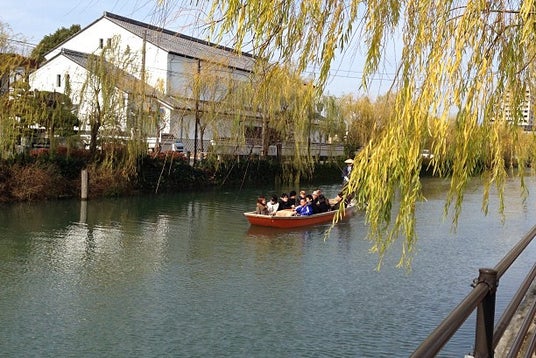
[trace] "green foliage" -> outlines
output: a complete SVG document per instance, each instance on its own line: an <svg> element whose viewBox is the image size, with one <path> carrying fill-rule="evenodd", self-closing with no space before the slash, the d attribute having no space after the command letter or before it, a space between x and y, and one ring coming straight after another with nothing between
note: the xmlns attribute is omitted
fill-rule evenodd
<svg viewBox="0 0 536 358"><path fill-rule="evenodd" d="M391 42L401 44L401 55L393 84L392 111L386 119L382 131L374 132L361 152L355 157L355 167L349 188L367 208L366 216L374 249L382 256L400 234L405 237L400 264L409 266L416 240L415 225L415 205L421 198L419 174L422 166L421 151L426 144L435 156L432 165L436 175L448 175L451 182L446 207L454 202L453 223L460 214L464 190L469 178L484 168L483 177L489 188L494 184L501 193L506 173L503 157L505 144L500 122L509 119L503 109L506 102L515 111L524 99L526 89L534 90L534 59L536 52L534 25L536 14L534 1L512 2L473 1L460 3L447 0L417 2L385 0L368 2L328 0L297 1L280 1L275 7L271 0L230 1L214 0L207 2L188 1L208 12L213 33L220 36L232 36L237 50L248 44L255 56L282 63L296 63L298 72L310 65L319 66L320 72L316 83L320 90L325 83L331 64L337 51L362 46L366 56L362 82L355 85L368 89L371 76L378 71ZM512 156L525 164L532 155L514 143ZM507 126L508 137L519 139L515 126ZM484 212L486 208L487 190L483 202ZM448 121L454 115L452 128ZM394 208L395 199L401 204Z"/></svg>
<svg viewBox="0 0 536 358"><path fill-rule="evenodd" d="M261 157L266 157L268 153L268 146L290 143L293 147L288 159L281 163L283 175L282 181L291 183L295 177L311 177L314 162L310 150L310 138L318 126L319 118L316 110L319 100L318 93L313 85L303 80L291 66L279 66L273 65L267 66L259 61L252 80L238 85L230 95L228 103L233 106L235 112L241 120L241 128L234 131L234 136L241 136L243 144L246 137L257 139L261 146ZM331 111L329 120L337 121L338 117ZM337 129L331 128L335 133ZM324 128L329 128L329 123Z"/></svg>
<svg viewBox="0 0 536 358"><path fill-rule="evenodd" d="M43 38L31 52L30 57L40 63L45 60L45 55L66 40L75 34L80 31L81 27L77 24L73 24L68 28L62 27L52 34L47 35L43 37Z"/></svg>
<svg viewBox="0 0 536 358"><path fill-rule="evenodd" d="M216 168L213 180L216 185L225 186L242 186L264 184L269 184L273 185L276 177L280 177L282 173L280 164L272 160L256 158L251 158L248 160L241 161L231 160L227 160L219 164Z"/></svg>
<svg viewBox="0 0 536 358"><path fill-rule="evenodd" d="M139 163L137 178L137 184L141 191L149 193L157 193L174 192L188 190L195 188L199 189L211 185L210 177L203 169L195 168L189 165L187 158L181 153L166 152L155 155L144 157Z"/></svg>
<svg viewBox="0 0 536 358"><path fill-rule="evenodd" d="M373 102L368 97L356 98L350 95L346 95L338 99L338 105L346 121L348 131L345 143L348 155L353 157L359 149L369 144L372 139L380 136L386 125L389 117L393 115L394 110L393 103L394 96L382 96Z"/></svg>

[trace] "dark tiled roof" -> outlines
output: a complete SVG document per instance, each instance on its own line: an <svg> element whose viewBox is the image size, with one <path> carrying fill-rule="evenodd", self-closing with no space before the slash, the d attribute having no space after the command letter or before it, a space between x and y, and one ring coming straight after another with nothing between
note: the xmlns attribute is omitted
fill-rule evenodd
<svg viewBox="0 0 536 358"><path fill-rule="evenodd" d="M255 60L250 54L245 53L239 54L232 49L188 36L124 17L107 12L105 12L103 17L109 20L142 38L145 36L146 41L162 49L171 53L190 58L199 59L216 63L220 63L229 67L252 72Z"/></svg>
<svg viewBox="0 0 536 358"><path fill-rule="evenodd" d="M83 67L87 69L87 64L89 55L88 54L62 48L60 54L62 54L69 59L82 67Z"/></svg>
<svg viewBox="0 0 536 358"><path fill-rule="evenodd" d="M108 62L106 64L108 67L107 73L114 73L118 75L115 85L118 88L126 92L131 92L137 90L141 81L134 76L122 70ZM145 96L153 97L166 104L174 108L181 109L187 108L188 99L180 99L167 95L163 94L155 88L146 84L145 85ZM66 49L62 49L59 55L62 55L79 65L89 71L89 58L96 55L88 54Z"/></svg>

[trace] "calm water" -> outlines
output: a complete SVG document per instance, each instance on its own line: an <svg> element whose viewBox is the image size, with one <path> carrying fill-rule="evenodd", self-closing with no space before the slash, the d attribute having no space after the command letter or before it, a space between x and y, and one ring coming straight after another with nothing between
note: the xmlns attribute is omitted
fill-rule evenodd
<svg viewBox="0 0 536 358"><path fill-rule="evenodd" d="M497 197L492 193L488 217L480 213L482 189L476 182L469 186L457 232L452 232L450 221L441 219L447 182L434 179L425 180L424 192L428 200L418 204L418 249L411 274L395 267L399 257L399 245L395 245L388 255L380 272L376 271L377 257L369 252L363 213L359 213L334 228L329 238L324 241L325 226L287 231L249 227L241 212L252 210L258 192L271 194L272 188L249 190L91 201L84 204L77 201L68 201L0 206L0 357L161 357L407 357L471 289L470 284L480 267L493 267L536 222L536 182L532 178L527 181L532 193L524 204L521 200L518 181L508 182L504 226L496 213ZM533 262L536 252L534 243L501 281L498 296L499 313ZM471 318L442 352L443 357L461 357L472 350L474 322ZM334 196L339 186L323 186L325 192Z"/></svg>

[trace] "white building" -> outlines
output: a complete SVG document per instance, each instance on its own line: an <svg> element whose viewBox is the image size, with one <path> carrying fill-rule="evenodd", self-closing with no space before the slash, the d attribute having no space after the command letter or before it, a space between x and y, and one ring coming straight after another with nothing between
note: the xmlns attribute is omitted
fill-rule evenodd
<svg viewBox="0 0 536 358"><path fill-rule="evenodd" d="M506 98L504 102L502 107L504 115L504 119L508 122L512 123L516 122L518 126L522 126L526 130L532 130L534 123L534 112L533 108L535 104L534 97L531 93L530 89L526 89L524 98L518 106L517 110L513 109L511 103L512 100L509 92L506 94Z"/></svg>
<svg viewBox="0 0 536 358"><path fill-rule="evenodd" d="M92 63L102 56L106 61L106 70L116 74L120 73L123 80L115 84L117 88L116 99L115 122L103 126L100 132L111 131L128 135L129 103L135 92L134 87L141 88L144 95L151 99L150 109L157 114L159 128L152 131L151 136L160 133L171 134L177 139L183 142L187 151L194 152L196 133L199 129L195 117L202 111L204 106L219 100L219 96L224 93L231 82L247 80L253 73L255 59L247 53L239 54L232 49L106 12L101 17L58 46L45 56L47 61L38 69L30 75L30 87L37 90L64 93L68 92L77 109L82 132L89 131L89 118L96 109L96 98L102 99L102 90L92 90L88 86L88 80L94 72ZM213 133L210 128L204 128L203 143L197 143L197 151L204 150L216 142L225 143L230 137L230 129L226 128L225 114L221 114L218 133ZM194 94L192 83L196 74L212 75L222 87ZM234 144L233 149L237 154L258 153L261 148L239 148ZM315 142L315 152L327 151ZM332 155L334 149L331 145L328 150ZM222 152L231 152L230 146ZM335 150L340 153L342 147Z"/></svg>

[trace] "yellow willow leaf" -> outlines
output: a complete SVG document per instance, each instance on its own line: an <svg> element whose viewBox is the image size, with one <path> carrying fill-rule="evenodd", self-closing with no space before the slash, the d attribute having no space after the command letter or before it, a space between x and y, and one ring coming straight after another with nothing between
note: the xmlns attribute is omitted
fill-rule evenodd
<svg viewBox="0 0 536 358"><path fill-rule="evenodd" d="M213 0L193 3L211 16L214 32L233 37L237 44L252 37L252 52L260 58L272 59L275 52L280 63L295 64L298 72L313 64L321 69L314 80L321 88L328 77L332 61L340 51L360 48L366 55L364 66L351 69L363 73L362 86L368 89L391 42L402 40L392 95L397 101L391 102L387 116L377 112L374 119L364 116L365 110L353 111L346 107L347 114L358 113L364 125L353 119L346 119L349 131L362 148L356 159L356 174L352 176L349 186L361 200L367 201L367 220L370 224L370 238L374 240L373 248L382 256L399 234L405 235L401 263L411 259L405 256L413 251L415 243L412 205L419 196L411 189L419 169L415 162L423 145L430 146L437 155L435 173L450 176L450 188L445 206L454 205L454 223L460 213L466 183L472 175L479 174L490 184L503 185L505 158L511 151L520 156L519 141L512 132L491 133L483 129L495 118L506 117L500 110L500 92L511 91L512 103L522 103L525 89L517 86L533 74L536 45L534 38L534 1L513 2L473 1L459 3L448 0L382 0L341 2L333 0L288 1L254 0ZM273 114L277 101L270 101L270 92L267 85L253 102L266 106L266 113ZM523 156L528 161L535 159L536 147L532 138L531 145L525 145ZM403 191L403 206L397 211L393 205L399 190ZM354 130L360 126L373 129L366 132ZM391 213L397 224L392 227ZM292 118L299 121L298 114L294 113ZM479 170L479 163L487 163ZM304 103L296 108L307 108Z"/></svg>

